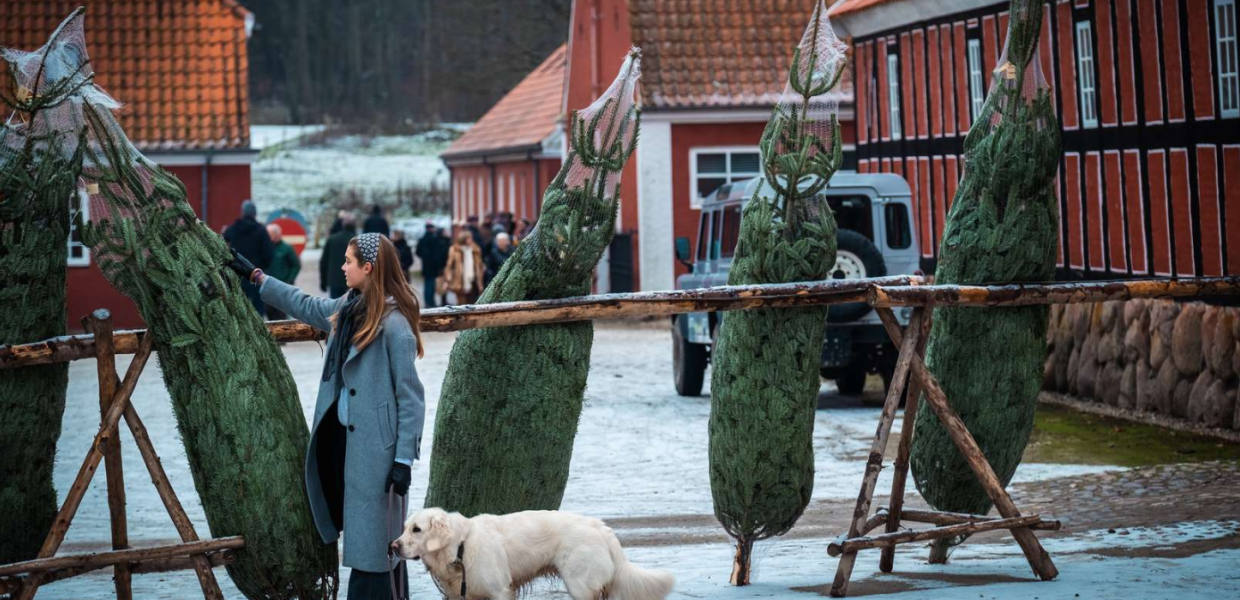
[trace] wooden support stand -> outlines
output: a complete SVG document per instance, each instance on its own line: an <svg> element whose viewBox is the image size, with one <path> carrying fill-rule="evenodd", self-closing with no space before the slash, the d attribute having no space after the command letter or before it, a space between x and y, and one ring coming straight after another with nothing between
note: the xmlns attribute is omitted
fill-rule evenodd
<svg viewBox="0 0 1240 600"><path fill-rule="evenodd" d="M135 572L157 572L190 568L196 571L205 599L224 600L212 568L231 561L236 551L244 546L243 538L238 537L201 541L172 488L148 433L130 402L138 379L153 351L154 336L144 335L123 380L117 380L111 315L104 309L83 319L83 327L93 334L98 367L102 422L99 430L36 558L29 561L0 566L0 593L6 593L16 600L32 600L41 585L110 566L113 570L117 600L132 600L131 574ZM122 416L128 425L152 480L183 542L175 545L136 549L129 548L118 428ZM106 469L113 551L92 554L55 556L101 461Z"/></svg>
<svg viewBox="0 0 1240 600"><path fill-rule="evenodd" d="M1053 579L1059 574L1050 557L1031 530L1059 529L1058 521L1047 521L1036 515L1022 516L964 424L949 404L941 387L925 367L923 356L930 329L932 305L917 307L903 333L890 307L882 306L876 308L889 336L900 351L894 375L883 408L849 530L828 546L828 554L840 557L831 593L834 598L846 596L858 551L881 547L880 571L892 572L895 546L904 543L946 538L999 529L1010 530L1029 562L1036 576L1043 580ZM920 397L923 393L931 408L942 423L1000 513L1001 518L932 511L905 510L903 506L912 437ZM871 517L869 511L888 440L900 398L907 388L908 392L897 453L889 507L881 508ZM901 520L930 523L937 526L919 531L899 531ZM872 536L867 534L881 526L886 526L883 534Z"/></svg>

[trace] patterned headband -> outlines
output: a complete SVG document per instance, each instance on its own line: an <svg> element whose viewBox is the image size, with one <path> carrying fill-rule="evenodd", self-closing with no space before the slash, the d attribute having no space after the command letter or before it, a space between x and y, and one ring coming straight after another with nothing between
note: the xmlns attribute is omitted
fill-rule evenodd
<svg viewBox="0 0 1240 600"><path fill-rule="evenodd" d="M360 235L356 238L358 250L362 259L363 263L368 263L377 264L377 258L380 244L381 234L377 233L365 233Z"/></svg>

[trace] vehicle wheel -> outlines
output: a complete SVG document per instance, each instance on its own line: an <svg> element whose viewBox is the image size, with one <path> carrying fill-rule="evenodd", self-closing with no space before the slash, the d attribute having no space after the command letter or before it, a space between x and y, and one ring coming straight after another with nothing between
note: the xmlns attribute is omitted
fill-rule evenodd
<svg viewBox="0 0 1240 600"><path fill-rule="evenodd" d="M682 396L699 396L703 387L704 375L707 363L707 352L704 345L689 342L681 333L678 320L673 322L673 366L676 392Z"/></svg>
<svg viewBox="0 0 1240 600"><path fill-rule="evenodd" d="M867 373L865 368L849 367L835 382L840 393L846 395L858 395L862 393L866 381Z"/></svg>
<svg viewBox="0 0 1240 600"><path fill-rule="evenodd" d="M837 233L837 260L828 275L828 279L854 279L882 277L887 274L885 263L881 253L872 241L857 231L841 228ZM857 320L870 312L871 308L867 303L845 303L831 306L828 312L828 323L843 323Z"/></svg>

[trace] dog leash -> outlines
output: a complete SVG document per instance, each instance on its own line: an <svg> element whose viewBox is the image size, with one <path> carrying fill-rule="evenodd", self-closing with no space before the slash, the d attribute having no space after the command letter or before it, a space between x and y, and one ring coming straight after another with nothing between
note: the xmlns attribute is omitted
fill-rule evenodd
<svg viewBox="0 0 1240 600"><path fill-rule="evenodd" d="M408 598L407 591L407 577L399 577L400 573L400 566L404 564L404 560L389 545L387 553L389 558L389 564L394 556L398 559L397 567L389 572L389 582L393 600L404 600ZM387 532L392 532L391 523L391 517L395 492L394 490L388 489ZM401 496L401 512L402 516L406 514L407 510L407 496ZM398 585L396 579L401 579Z"/></svg>

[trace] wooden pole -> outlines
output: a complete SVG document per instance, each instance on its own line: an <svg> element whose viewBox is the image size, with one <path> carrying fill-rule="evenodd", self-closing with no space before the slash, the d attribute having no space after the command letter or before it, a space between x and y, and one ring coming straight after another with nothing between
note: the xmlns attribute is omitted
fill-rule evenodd
<svg viewBox="0 0 1240 600"><path fill-rule="evenodd" d="M876 286L870 290L870 303L877 307L941 305L964 306L1016 306L1078 303L1145 298L1167 298L1232 296L1240 294L1240 277L1215 277L1209 278L1110 281L982 286L939 285L929 286Z"/></svg>
<svg viewBox="0 0 1240 600"><path fill-rule="evenodd" d="M876 536L852 538L841 542L834 542L829 545L828 552L830 556L853 555L857 552L864 549L892 547L898 544L967 535L999 529L1026 528L1042 520L1036 515L1015 518L994 519L944 526L921 530L881 534Z"/></svg>
<svg viewBox="0 0 1240 600"><path fill-rule="evenodd" d="M900 398L905 388L911 362L920 337L924 308L915 310L909 321L909 333L899 345L900 351L894 375L888 391L865 470L860 491L847 536L850 539L862 535L865 528L873 495L882 466L883 456ZM830 593L834 597L841 597L846 595L856 556L856 552L850 552L841 557L837 565L837 572Z"/></svg>
<svg viewBox="0 0 1240 600"><path fill-rule="evenodd" d="M920 356L913 356L911 362L912 372L922 387L923 393L955 444L976 475L979 482L1003 517L1010 519L1020 517L1020 513L994 472L985 456L956 412L951 408L943 391L937 381L925 366ZM1049 555L1027 526L1012 528L1012 534L1024 553L1036 575L1043 580L1052 580L1059 574ZM884 319L883 323L892 341L903 338L897 324Z"/></svg>
<svg viewBox="0 0 1240 600"><path fill-rule="evenodd" d="M171 486L147 431L131 403L126 408L124 417L134 437L155 487L183 542L194 543L199 541L195 530ZM190 556L205 597L209 600L223 600L223 596L208 559L200 553Z"/></svg>
<svg viewBox="0 0 1240 600"><path fill-rule="evenodd" d="M124 561L131 574L163 573L164 572L189 570L194 568L190 556L178 556L174 557ZM82 566L44 571L41 575L41 585L46 585L107 567L107 565L82 567ZM226 549L212 552L206 555L213 568L230 564L235 561L237 550ZM0 577L0 595L13 593L19 590L24 578L20 576Z"/></svg>
<svg viewBox="0 0 1240 600"><path fill-rule="evenodd" d="M727 286L688 290L595 295L560 299L446 307L421 312L420 327L422 331L455 331L487 327L502 327L638 316L666 316L691 312L710 312L759 308L780 308L825 305L867 301L871 285L915 285L922 280L918 277L897 276L882 278L748 286ZM95 356L93 337L87 334L59 337L28 344L0 346L0 369L77 360ZM268 323L269 331L277 341L288 342L325 339L325 333L293 320ZM146 330L131 330L114 333L114 347L117 354L134 353Z"/></svg>
<svg viewBox="0 0 1240 600"><path fill-rule="evenodd" d="M904 509L902 513L904 521L941 525L953 525L997 520L999 518L961 513L912 509ZM1030 526L1031 529L1056 531L1061 528L1061 523L1057 520L1043 520Z"/></svg>
<svg viewBox="0 0 1240 600"><path fill-rule="evenodd" d="M170 559L192 555L199 555L226 550L237 550L244 547L244 540L240 535L222 538L144 548L133 548L125 550L41 558L0 566L0 577L10 576L54 570L76 568L96 569L120 563L148 561L159 559Z"/></svg>
<svg viewBox="0 0 1240 600"><path fill-rule="evenodd" d="M97 434L67 495L38 554L38 558L48 558L53 556L63 541L68 529L103 455L103 448L115 442L117 424L136 386L138 378L153 350L153 336L144 336L141 346L130 364L122 384L113 397L104 423ZM16 600L32 600L40 584L39 574L34 574L26 581Z"/></svg>
<svg viewBox="0 0 1240 600"><path fill-rule="evenodd" d="M94 335L97 363L102 427L119 383L115 367L115 356L112 343L113 323L110 313L105 309L99 309L82 319L83 328ZM113 550L123 550L129 548L127 527L126 502L120 447L118 435L103 450ZM114 567L114 579L117 600L132 600L132 585L129 565L117 563Z"/></svg>
<svg viewBox="0 0 1240 600"><path fill-rule="evenodd" d="M895 460L892 487L889 501L890 505L885 531L889 534L897 532L900 526L911 450L911 443L921 390L915 379L909 381L902 423L902 429ZM916 349L917 356L924 355L932 325L933 306L926 306L920 336ZM880 571L890 573L894 568L894 558L895 546L882 547L880 559ZM883 321L889 320L898 324L890 308L875 309ZM900 345L893 339L893 344Z"/></svg>

